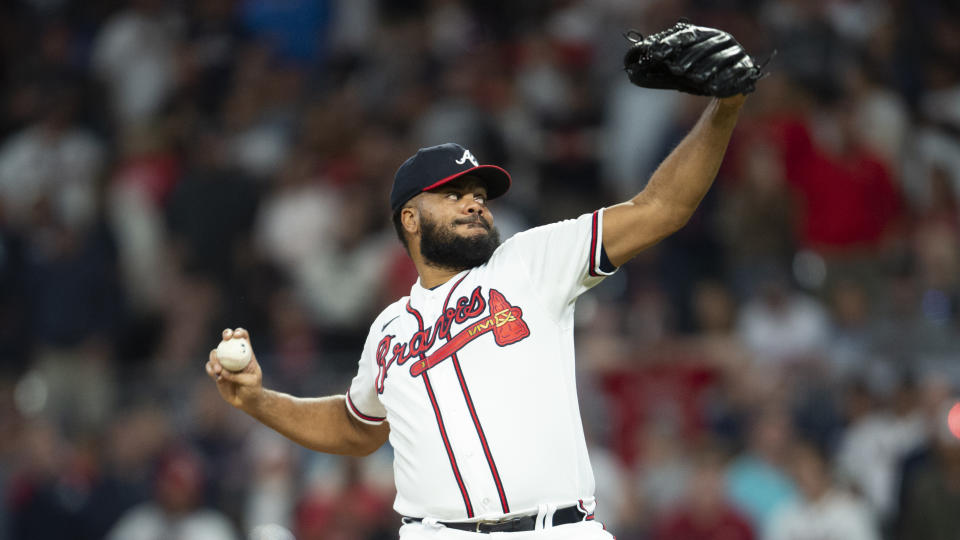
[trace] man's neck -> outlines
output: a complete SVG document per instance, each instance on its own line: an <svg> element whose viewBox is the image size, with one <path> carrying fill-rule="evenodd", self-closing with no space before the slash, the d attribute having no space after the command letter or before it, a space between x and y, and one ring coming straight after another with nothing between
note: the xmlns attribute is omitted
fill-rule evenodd
<svg viewBox="0 0 960 540"><path fill-rule="evenodd" d="M428 264L415 261L415 265L419 274L421 285L425 288L432 289L445 283L462 271L462 269L455 269L439 267Z"/></svg>

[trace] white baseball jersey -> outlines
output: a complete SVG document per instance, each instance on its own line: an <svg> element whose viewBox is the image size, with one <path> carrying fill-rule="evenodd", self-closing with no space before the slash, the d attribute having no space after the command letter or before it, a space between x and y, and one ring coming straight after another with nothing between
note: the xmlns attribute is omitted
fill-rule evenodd
<svg viewBox="0 0 960 540"><path fill-rule="evenodd" d="M531 229L504 241L486 264L463 272L433 290L414 284L409 295L388 306L372 324L346 402L351 414L369 425L389 421L397 495L394 507L401 515L453 521L535 511L542 504L582 504L590 514L593 504L594 481L585 443L575 384L574 349L574 304L577 297L610 274L600 270L603 210L569 220Z"/></svg>

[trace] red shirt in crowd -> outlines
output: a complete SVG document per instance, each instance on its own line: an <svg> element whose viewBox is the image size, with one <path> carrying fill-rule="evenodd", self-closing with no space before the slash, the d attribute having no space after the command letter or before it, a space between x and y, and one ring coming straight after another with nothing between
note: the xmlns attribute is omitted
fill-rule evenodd
<svg viewBox="0 0 960 540"><path fill-rule="evenodd" d="M729 507L718 508L712 516L698 516L692 510L682 509L669 514L659 521L655 528L653 540L753 540L754 536L752 529L745 519Z"/></svg>
<svg viewBox="0 0 960 540"><path fill-rule="evenodd" d="M797 192L799 205L797 230L802 245L820 250L837 252L852 248L872 248L878 245L884 234L901 214L901 197L893 182L888 165L878 156L865 149L851 146L842 152L834 153L825 150L816 144L805 121L800 118L782 118L769 122L770 133L781 148L787 180Z"/></svg>

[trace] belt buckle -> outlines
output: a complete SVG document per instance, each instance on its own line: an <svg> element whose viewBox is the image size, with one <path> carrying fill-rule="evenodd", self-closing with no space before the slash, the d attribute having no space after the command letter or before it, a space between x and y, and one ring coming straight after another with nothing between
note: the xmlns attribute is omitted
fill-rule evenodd
<svg viewBox="0 0 960 540"><path fill-rule="evenodd" d="M491 520L480 520L476 522L475 532L479 533L483 533L485 532L480 530L482 525L494 526L506 523L515 519L515 518L503 518Z"/></svg>

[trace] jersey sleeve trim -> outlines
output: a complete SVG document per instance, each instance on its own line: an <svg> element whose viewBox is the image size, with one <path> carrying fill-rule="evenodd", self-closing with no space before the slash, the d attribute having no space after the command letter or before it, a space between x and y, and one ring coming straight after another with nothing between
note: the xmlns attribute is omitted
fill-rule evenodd
<svg viewBox="0 0 960 540"><path fill-rule="evenodd" d="M616 266L611 270L607 270L607 265L603 264L604 256L604 251L602 243L602 230L603 208L594 212L592 216L592 220L590 250L588 264L588 274L593 277L608 276L616 272Z"/></svg>
<svg viewBox="0 0 960 540"><path fill-rule="evenodd" d="M386 417L378 417L364 414L354 405L348 389L346 393L346 399L347 409L355 418L364 423L372 425L378 425L383 423Z"/></svg>

